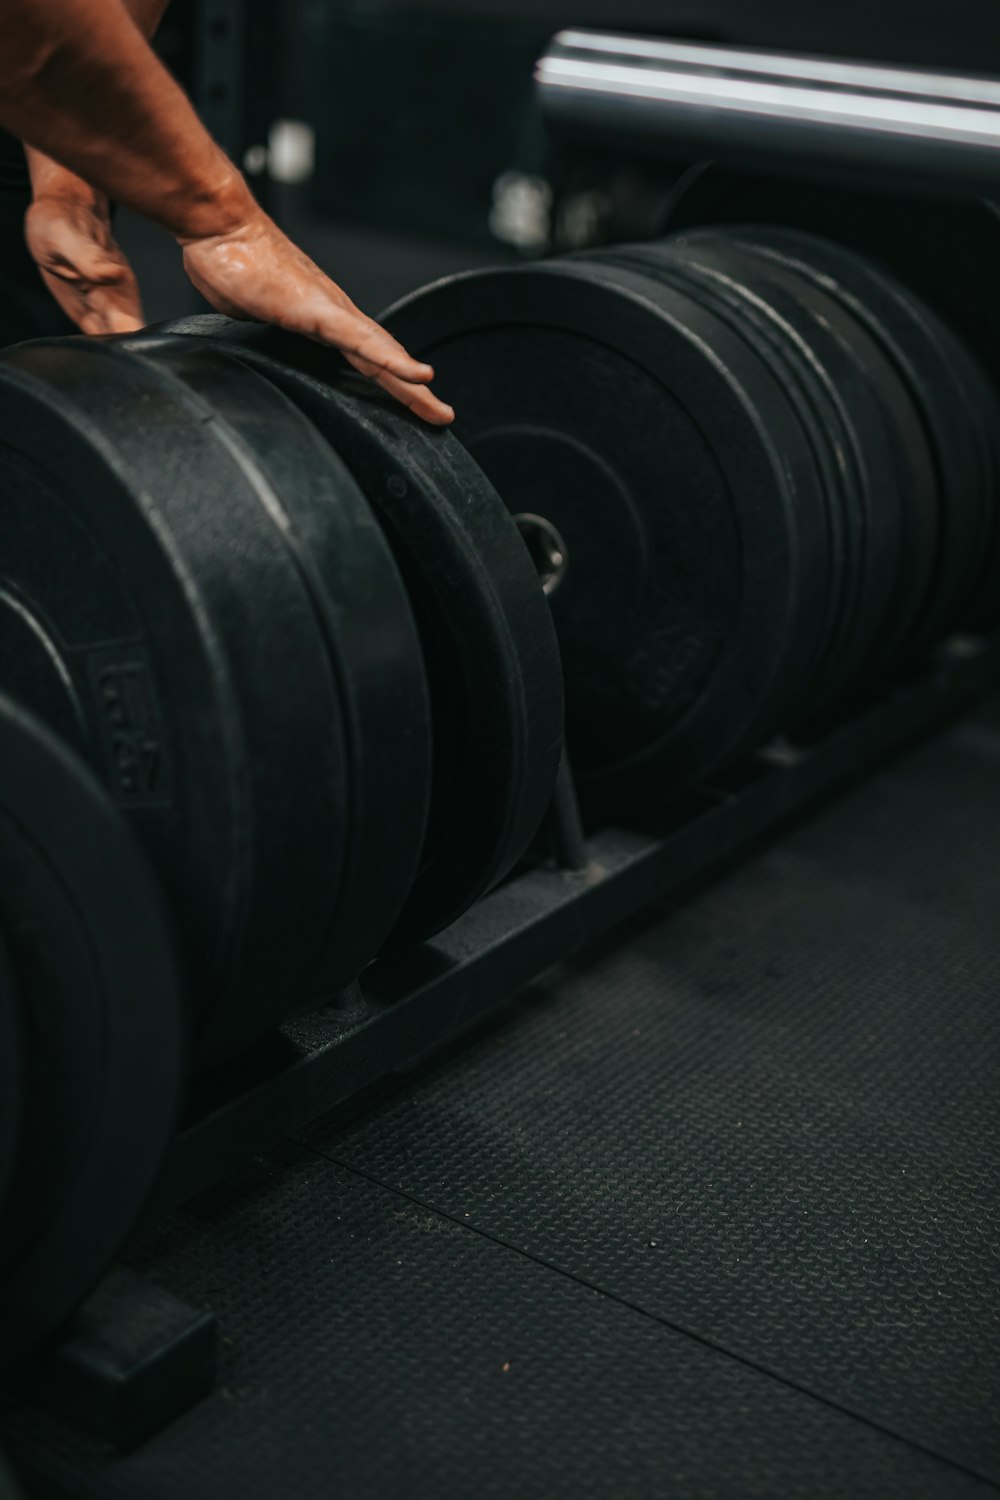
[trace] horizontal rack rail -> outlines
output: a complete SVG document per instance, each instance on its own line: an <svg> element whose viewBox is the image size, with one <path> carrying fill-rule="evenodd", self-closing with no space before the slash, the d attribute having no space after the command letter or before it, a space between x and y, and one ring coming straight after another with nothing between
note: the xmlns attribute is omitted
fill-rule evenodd
<svg viewBox="0 0 1000 1500"><path fill-rule="evenodd" d="M375 963L355 986L317 1013L291 1022L240 1062L197 1081L187 1119L175 1141L150 1212L158 1215L207 1187L248 1156L314 1120L394 1072L409 1070L545 971L666 895L679 891L941 722L957 714L1000 677L1000 642L962 640L951 642L926 673L808 746L778 744L763 751L740 785L701 790L662 832L605 827L584 838L578 830L571 782L555 799L550 844L558 856L527 869L483 899L439 937L402 957Z"/></svg>

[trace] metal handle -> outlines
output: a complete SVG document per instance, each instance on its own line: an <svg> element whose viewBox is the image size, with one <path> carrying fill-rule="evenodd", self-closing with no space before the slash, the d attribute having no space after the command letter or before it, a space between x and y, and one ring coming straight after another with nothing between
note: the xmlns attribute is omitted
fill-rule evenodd
<svg viewBox="0 0 1000 1500"><path fill-rule="evenodd" d="M625 138L648 151L674 156L693 146L710 155L733 159L790 157L860 168L879 176L917 176L932 184L990 192L1000 190L1000 81L887 66L583 31L564 31L555 37L535 69L544 110L553 124L567 134L602 141Z"/></svg>

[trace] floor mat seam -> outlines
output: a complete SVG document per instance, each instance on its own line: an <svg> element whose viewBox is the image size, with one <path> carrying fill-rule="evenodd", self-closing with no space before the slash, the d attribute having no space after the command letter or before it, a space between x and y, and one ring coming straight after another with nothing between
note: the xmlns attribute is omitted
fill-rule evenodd
<svg viewBox="0 0 1000 1500"><path fill-rule="evenodd" d="M297 1137L289 1137L296 1146L348 1173L371 1183L414 1205L482 1238L627 1309L786 1387L945 1465L951 1469L988 1485L1000 1495L1000 1479L971 1466L915 1439L876 1419L762 1364L710 1337L654 1312L527 1249L502 1238L483 1227L458 1218L434 1204L342 1160Z"/></svg>

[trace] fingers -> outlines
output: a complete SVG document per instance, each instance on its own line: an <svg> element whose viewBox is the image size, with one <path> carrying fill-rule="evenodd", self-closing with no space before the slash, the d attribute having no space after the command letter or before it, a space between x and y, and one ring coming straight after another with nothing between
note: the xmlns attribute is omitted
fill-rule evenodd
<svg viewBox="0 0 1000 1500"><path fill-rule="evenodd" d="M415 385L400 381L397 377L384 373L376 378L378 382L389 394L419 417L433 426L442 427L450 426L455 421L455 411L450 405L442 401L424 386Z"/></svg>
<svg viewBox="0 0 1000 1500"><path fill-rule="evenodd" d="M52 276L71 283L84 283L92 285L112 285L132 277L132 272L123 254L119 251L109 253L91 242L81 239L68 250L61 253L53 252L39 256L37 262L42 270Z"/></svg>
<svg viewBox="0 0 1000 1500"><path fill-rule="evenodd" d="M383 370L375 372L372 377L390 396L432 425L443 427L451 424L455 417L454 409L434 395L425 385L405 381ZM372 374L369 369L363 367L368 363L348 354L348 359L361 373Z"/></svg>
<svg viewBox="0 0 1000 1500"><path fill-rule="evenodd" d="M91 205L71 200L49 199L33 202L26 219L26 237L46 287L66 314L83 332L91 335L132 332L144 326L138 283L130 265L111 234L106 214L96 213Z"/></svg>
<svg viewBox="0 0 1000 1500"><path fill-rule="evenodd" d="M184 248L185 267L192 282L213 306L231 316L255 318L272 323L366 360L373 371L384 370L407 382L427 384L434 378L432 366L411 356L384 328L357 308L339 286L267 220L255 234L234 244L219 239L207 245L188 244Z"/></svg>
<svg viewBox="0 0 1000 1500"><path fill-rule="evenodd" d="M43 271L42 276L47 288L61 308L83 333L93 335L136 332L145 325L138 290L134 277L130 275L122 284L110 287L92 287L83 282L71 281Z"/></svg>
<svg viewBox="0 0 1000 1500"><path fill-rule="evenodd" d="M363 313L347 299L333 283L327 283L338 295L338 299L325 295L318 312L309 318L295 318L295 308L282 309L281 326L303 333L317 341L338 348L364 373L374 376L377 371L385 371L409 383L428 384L435 377L432 366L411 356L399 342L375 321Z"/></svg>
<svg viewBox="0 0 1000 1500"><path fill-rule="evenodd" d="M143 317L111 304L105 307L92 307L81 324L82 331L90 335L107 334L126 334L140 331L144 325Z"/></svg>
<svg viewBox="0 0 1000 1500"><path fill-rule="evenodd" d="M432 425L447 426L454 418L454 411L427 388L435 375L431 365L410 355L394 337L355 306L345 293L263 215L237 234L183 242L184 266L191 281L211 305L230 316L249 318L271 323L340 350L359 372L376 380L392 397Z"/></svg>
<svg viewBox="0 0 1000 1500"><path fill-rule="evenodd" d="M385 329L354 308L340 312L330 320L332 336L327 341L333 343L349 356L356 355L371 367L372 371L381 370L408 383L428 384L434 378L434 371L430 365L411 356Z"/></svg>
<svg viewBox="0 0 1000 1500"><path fill-rule="evenodd" d="M353 341L341 341L339 346L350 362L361 373L375 380L388 394L431 425L445 427L455 420L455 410L429 390L428 383L434 376L433 368L428 364L414 359L379 325L352 309L357 322L367 325ZM418 374L413 378L405 372L415 367Z"/></svg>
<svg viewBox="0 0 1000 1500"><path fill-rule="evenodd" d="M328 333L338 335L325 340L336 345L359 372L373 379L391 396L431 425L450 426L455 416L453 408L436 397L427 386L434 376L433 366L414 358L384 329L349 303L330 323L347 322L348 333L328 325Z"/></svg>

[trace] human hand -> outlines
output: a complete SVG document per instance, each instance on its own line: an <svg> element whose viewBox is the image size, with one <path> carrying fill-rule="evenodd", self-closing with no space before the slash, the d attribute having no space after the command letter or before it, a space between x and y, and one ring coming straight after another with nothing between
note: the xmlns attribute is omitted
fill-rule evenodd
<svg viewBox="0 0 1000 1500"><path fill-rule="evenodd" d="M255 205L235 226L213 235L181 239L185 268L194 285L214 308L228 316L274 324L338 348L358 371L376 381L384 390L431 425L446 426L454 419L454 411L430 392L431 367L411 357L393 337L367 316Z"/></svg>
<svg viewBox="0 0 1000 1500"><path fill-rule="evenodd" d="M144 325L138 284L130 264L112 234L107 198L74 174L30 147L27 153L34 197L25 218L25 240L49 292L71 320L86 334L132 333Z"/></svg>

